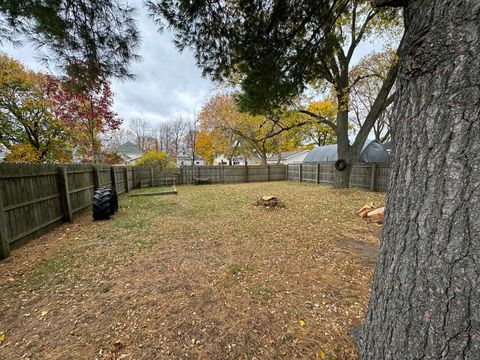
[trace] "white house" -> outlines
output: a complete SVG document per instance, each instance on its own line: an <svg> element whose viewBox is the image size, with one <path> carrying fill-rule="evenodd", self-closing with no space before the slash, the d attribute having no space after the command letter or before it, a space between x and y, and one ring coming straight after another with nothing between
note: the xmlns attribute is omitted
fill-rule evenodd
<svg viewBox="0 0 480 360"><path fill-rule="evenodd" d="M221 156L217 156L214 160L214 165L218 165L222 163L222 161L224 165L229 165L229 159L223 155L219 155ZM245 165L245 157L241 156L236 156L232 158L232 166ZM260 165L261 163L261 159L255 156L252 156L246 159L247 165Z"/></svg>
<svg viewBox="0 0 480 360"><path fill-rule="evenodd" d="M7 153L6 151L0 149L0 163L5 161L5 156L6 158Z"/></svg>
<svg viewBox="0 0 480 360"><path fill-rule="evenodd" d="M176 162L177 166L192 166L192 156L188 154L184 153L180 153L177 155ZM194 163L195 166L201 166L205 165L205 160L199 156L195 156Z"/></svg>
<svg viewBox="0 0 480 360"><path fill-rule="evenodd" d="M285 152L282 152L279 154L274 155L268 158L267 159L267 163L270 164L295 164L302 163L305 157L306 157L310 150L306 150L302 149L304 150L297 150ZM279 159L280 156L280 161Z"/></svg>

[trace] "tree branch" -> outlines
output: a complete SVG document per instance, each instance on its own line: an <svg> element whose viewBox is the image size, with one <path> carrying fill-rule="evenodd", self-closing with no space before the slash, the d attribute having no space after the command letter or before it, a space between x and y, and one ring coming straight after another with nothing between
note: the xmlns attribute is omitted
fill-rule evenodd
<svg viewBox="0 0 480 360"><path fill-rule="evenodd" d="M337 132L337 126L332 122L325 118L320 115L313 113L307 110L299 110L298 112L308 115L316 119L320 120L319 123L322 123L331 127L333 131ZM310 122L312 121L304 123L312 123Z"/></svg>
<svg viewBox="0 0 480 360"><path fill-rule="evenodd" d="M355 35L355 41L352 40L352 42L349 48L347 55L348 61L350 61L356 48L361 41L367 29L367 27L370 22L376 15L378 11L374 8L369 12L369 13L366 18L364 23L363 23L358 35ZM352 38L353 40L353 35Z"/></svg>
<svg viewBox="0 0 480 360"><path fill-rule="evenodd" d="M387 107L390 104L394 101L394 96L388 96L396 80L398 72L399 66L398 60L395 61L390 68L387 75L377 96L354 142L353 146L357 149L363 145L369 134L373 126L381 114ZM403 37L397 50L397 56L402 47Z"/></svg>

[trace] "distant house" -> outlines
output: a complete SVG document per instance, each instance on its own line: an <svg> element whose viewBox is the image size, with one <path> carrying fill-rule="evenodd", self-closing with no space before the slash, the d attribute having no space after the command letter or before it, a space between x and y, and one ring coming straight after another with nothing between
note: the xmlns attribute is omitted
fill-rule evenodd
<svg viewBox="0 0 480 360"><path fill-rule="evenodd" d="M308 154L310 150L306 150L302 149L303 150L297 150L285 152L281 152L280 154L277 154L268 158L267 159L267 163L270 164L278 164L276 163L285 164L289 164L302 163L305 158Z"/></svg>
<svg viewBox="0 0 480 360"><path fill-rule="evenodd" d="M177 166L192 166L192 156L188 154L184 153L179 153L177 156L176 160ZM205 163L204 159L198 156L195 156L194 163L195 166L201 166L205 165Z"/></svg>
<svg viewBox="0 0 480 360"><path fill-rule="evenodd" d="M127 142L112 151L118 152L117 153L122 157L125 164L134 165L136 161L142 157L145 152L145 151L140 148L134 144L130 142Z"/></svg>
<svg viewBox="0 0 480 360"><path fill-rule="evenodd" d="M364 145L358 160L361 162L370 163L388 163L390 159L389 155L383 144L375 140L367 140ZM303 163L333 163L338 160L337 149L337 144L317 147L310 151L308 155L304 159Z"/></svg>
<svg viewBox="0 0 480 360"><path fill-rule="evenodd" d="M255 156L250 157L245 160L245 157L241 156L236 156L231 158L231 165L234 166L245 165L245 162L249 165L260 165L261 163L261 159ZM217 156L214 160L214 165L218 165L222 163L225 165L229 165L230 163L229 159L223 155L219 155L221 156Z"/></svg>
<svg viewBox="0 0 480 360"><path fill-rule="evenodd" d="M5 150L0 150L0 163L5 161L5 160L7 153Z"/></svg>

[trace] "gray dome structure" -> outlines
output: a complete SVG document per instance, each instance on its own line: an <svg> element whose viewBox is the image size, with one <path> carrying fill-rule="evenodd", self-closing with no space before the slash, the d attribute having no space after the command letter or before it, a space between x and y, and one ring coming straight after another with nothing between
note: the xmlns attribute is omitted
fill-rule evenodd
<svg viewBox="0 0 480 360"><path fill-rule="evenodd" d="M365 143L361 152L359 161L367 163L386 163L390 161L389 155L385 147L379 142L375 140L367 140ZM337 144L313 148L303 160L303 163L333 163L338 160L337 149Z"/></svg>

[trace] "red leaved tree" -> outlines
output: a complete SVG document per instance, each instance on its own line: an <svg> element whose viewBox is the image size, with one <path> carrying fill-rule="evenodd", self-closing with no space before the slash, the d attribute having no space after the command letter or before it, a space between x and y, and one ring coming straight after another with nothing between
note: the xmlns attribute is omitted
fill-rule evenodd
<svg viewBox="0 0 480 360"><path fill-rule="evenodd" d="M109 130L117 130L121 124L123 122L111 108L113 103L113 95L109 82L97 83L91 83L85 86L80 89L71 85L71 79L67 80L69 86L65 86L65 83L53 77L49 77L49 83L48 90L52 103L55 115L65 123L68 128L72 131L73 136L72 140L73 144L84 158L96 163L101 145L98 135Z"/></svg>

